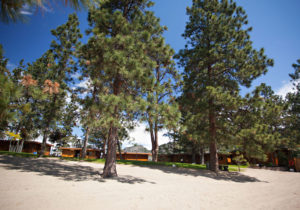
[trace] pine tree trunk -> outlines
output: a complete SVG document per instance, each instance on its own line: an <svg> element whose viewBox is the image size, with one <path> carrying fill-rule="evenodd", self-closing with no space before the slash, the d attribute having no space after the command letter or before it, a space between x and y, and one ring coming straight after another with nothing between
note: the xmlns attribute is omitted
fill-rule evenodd
<svg viewBox="0 0 300 210"><path fill-rule="evenodd" d="M116 163L116 150L117 142L118 128L113 125L113 123L111 123L110 127L108 140L107 144L108 148L106 158L105 164L103 172L103 178L106 178L113 177L117 176ZM120 78L120 75L118 74L115 79L113 85L113 94L117 96L118 95L119 95L122 82ZM119 119L118 107L117 104L114 108L114 112L113 117L115 120Z"/></svg>
<svg viewBox="0 0 300 210"><path fill-rule="evenodd" d="M21 139L23 140L18 140L20 141L17 149L17 152L20 153L22 152L25 139Z"/></svg>
<svg viewBox="0 0 300 210"><path fill-rule="evenodd" d="M90 129L91 128L87 127L85 136L84 143L82 150L82 154L81 158L85 158L86 157L87 145L88 140L90 131Z"/></svg>
<svg viewBox="0 0 300 210"><path fill-rule="evenodd" d="M118 149L120 160L124 160L123 159L121 151L121 148L119 139L117 136L117 143Z"/></svg>
<svg viewBox="0 0 300 210"><path fill-rule="evenodd" d="M151 120L149 120L149 124L150 134L152 146L151 152L152 154L152 160L153 162L157 162L158 160L158 145L156 139L157 141L157 133L155 128L153 128L153 125Z"/></svg>
<svg viewBox="0 0 300 210"><path fill-rule="evenodd" d="M210 100L209 103L210 106L209 113L210 136L210 170L215 171L213 172L218 172L218 158L216 142L216 117L214 111L212 107L213 105L212 100Z"/></svg>
<svg viewBox="0 0 300 210"><path fill-rule="evenodd" d="M192 163L196 163L196 152L194 147L193 145L192 152Z"/></svg>
<svg viewBox="0 0 300 210"><path fill-rule="evenodd" d="M156 122L155 123L154 133L155 139L155 162L158 162L158 152L159 148L158 145L159 147L158 142L158 126Z"/></svg>
<svg viewBox="0 0 300 210"><path fill-rule="evenodd" d="M205 163L205 159L204 161L205 157L204 154L204 150L202 146L200 148L200 158L201 158L200 162L203 166Z"/></svg>
<svg viewBox="0 0 300 210"><path fill-rule="evenodd" d="M117 128L113 126L111 126L108 139L107 146L108 144L108 149L106 157L105 166L103 172L103 178L106 178L113 177L117 176L116 165L116 142L117 132Z"/></svg>
<svg viewBox="0 0 300 210"><path fill-rule="evenodd" d="M49 128L45 129L43 137L43 139L40 152L39 153L39 157L40 157L44 156L46 148L47 137L48 133L48 129Z"/></svg>

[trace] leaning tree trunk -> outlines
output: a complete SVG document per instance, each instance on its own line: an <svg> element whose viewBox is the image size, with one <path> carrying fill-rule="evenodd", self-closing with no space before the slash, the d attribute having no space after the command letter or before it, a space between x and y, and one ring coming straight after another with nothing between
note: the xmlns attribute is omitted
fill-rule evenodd
<svg viewBox="0 0 300 210"><path fill-rule="evenodd" d="M103 178L106 178L113 177L117 176L116 165L116 146L117 128L113 126L112 125L109 132L108 143L107 141L108 149L105 162L105 166L103 172Z"/></svg>
<svg viewBox="0 0 300 210"><path fill-rule="evenodd" d="M88 138L89 138L90 129L91 128L87 127L85 136L84 143L82 150L82 156L80 157L85 158L86 157L87 147Z"/></svg>
<svg viewBox="0 0 300 210"><path fill-rule="evenodd" d="M210 107L209 112L209 123L210 129L209 127L210 137L210 170L215 171L213 172L218 172L218 158L216 142L216 118L215 113L213 109L213 104L211 99L209 102Z"/></svg>

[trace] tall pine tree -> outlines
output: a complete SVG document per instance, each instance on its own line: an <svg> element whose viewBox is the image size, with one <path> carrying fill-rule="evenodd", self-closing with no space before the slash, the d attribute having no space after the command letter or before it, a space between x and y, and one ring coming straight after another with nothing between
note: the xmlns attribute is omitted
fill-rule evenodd
<svg viewBox="0 0 300 210"><path fill-rule="evenodd" d="M153 51L156 46L153 40L153 24L155 17L152 12L145 10L154 3L147 0L108 0L102 2L89 10L89 23L91 36L86 46L84 55L91 69L89 77L94 80L94 83L101 83L104 89L98 96L100 101L98 106L101 111L101 118L96 120L105 127L109 128L107 145L108 147L105 165L103 173L103 177L108 177L117 176L116 163L116 150L118 134L118 130L124 127L123 120L133 120L137 115L145 111L146 104L145 94L153 89L155 79L152 70L155 68L156 64L147 52Z"/></svg>
<svg viewBox="0 0 300 210"><path fill-rule="evenodd" d="M273 65L273 61L265 57L263 48L258 51L252 48L252 44L249 33L252 28L247 28L247 17L244 10L231 0L193 0L192 8L186 8L189 19L183 37L188 40L185 49L179 52L180 65L184 67L184 83L187 90L194 92L198 102L194 105L200 107L199 111L207 114L209 131L208 129L210 145L210 169L214 171L218 171L218 164L217 145L222 143L223 136L222 132L217 132L223 127L229 125L224 120L224 113L234 105L238 96L239 85L250 86L252 80L267 72L267 67Z"/></svg>

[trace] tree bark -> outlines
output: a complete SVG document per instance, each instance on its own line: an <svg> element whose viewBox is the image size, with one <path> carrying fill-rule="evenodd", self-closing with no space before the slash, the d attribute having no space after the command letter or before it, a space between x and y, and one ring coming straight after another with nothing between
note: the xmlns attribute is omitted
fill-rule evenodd
<svg viewBox="0 0 300 210"><path fill-rule="evenodd" d="M108 145L108 149L106 158L105 165L103 172L103 178L108 178L117 176L116 165L116 146L117 128L113 126L112 125L109 132L109 136L107 144Z"/></svg>
<svg viewBox="0 0 300 210"><path fill-rule="evenodd" d="M44 131L42 145L41 144L41 149L39 153L39 157L44 156L46 148L46 144L48 132L48 128L47 127Z"/></svg>
<svg viewBox="0 0 300 210"><path fill-rule="evenodd" d="M204 154L204 149L202 145L200 148L200 164L203 164L201 165L205 164L205 160L203 159L205 159Z"/></svg>
<svg viewBox="0 0 300 210"><path fill-rule="evenodd" d="M192 153L192 163L196 163L196 152L193 144Z"/></svg>
<svg viewBox="0 0 300 210"><path fill-rule="evenodd" d="M157 162L158 160L158 150L157 135L158 137L157 132L157 125L154 125L154 128L152 122L153 121L149 120L149 124L150 134L152 146L151 152L152 154L152 160L153 162Z"/></svg>
<svg viewBox="0 0 300 210"><path fill-rule="evenodd" d="M212 100L210 98L209 103L210 107L209 110L209 114L210 134L210 164L209 166L211 171L218 172L218 158L216 142L216 117L212 106L213 106Z"/></svg>
<svg viewBox="0 0 300 210"><path fill-rule="evenodd" d="M82 150L82 154L81 158L85 158L86 157L87 145L88 140L90 131L90 129L91 128L87 127L85 136L84 143Z"/></svg>
<svg viewBox="0 0 300 210"><path fill-rule="evenodd" d="M110 125L109 135L107 144L108 148L105 164L103 172L103 178L106 178L113 177L117 176L116 163L116 149L117 141L118 129L112 122ZM113 84L113 93L115 96L119 95L122 82L119 74L117 74ZM119 120L119 112L117 104L114 108L113 118L116 120Z"/></svg>

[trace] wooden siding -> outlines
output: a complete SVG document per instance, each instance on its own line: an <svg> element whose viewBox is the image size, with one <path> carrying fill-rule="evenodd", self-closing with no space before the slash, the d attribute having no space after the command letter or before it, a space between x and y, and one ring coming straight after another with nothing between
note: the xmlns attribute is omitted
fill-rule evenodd
<svg viewBox="0 0 300 210"><path fill-rule="evenodd" d="M122 153L122 158L125 160L129 160L144 161L148 161L148 157L151 155L146 153L139 154L141 153ZM118 152L117 155L117 160L120 160L120 156Z"/></svg>
<svg viewBox="0 0 300 210"><path fill-rule="evenodd" d="M41 143L39 142L29 141L25 141L23 145L23 147L22 152L29 153L38 153L41 149ZM5 151L9 151L9 147L10 141L6 140L0 140L0 150ZM52 145L48 144L47 143L46 148L45 155L50 155L50 150ZM13 143L16 143L16 141L13 141Z"/></svg>
<svg viewBox="0 0 300 210"><path fill-rule="evenodd" d="M62 157L81 157L82 155L82 149L80 148L60 148L62 151ZM87 153L86 158L89 159L96 159L100 157L100 151L96 149L87 149Z"/></svg>
<svg viewBox="0 0 300 210"><path fill-rule="evenodd" d="M295 162L295 168L297 172L300 172L300 158L298 157L299 158L294 158Z"/></svg>
<svg viewBox="0 0 300 210"><path fill-rule="evenodd" d="M165 162L177 162L188 163L192 163L192 159L193 159L191 154L159 154L158 159L158 161ZM229 155L222 154L218 154L219 160L219 164L222 165L230 164L232 161L231 156ZM198 164L200 164L200 155L195 155L195 162ZM204 163L209 162L209 154L205 154L204 159Z"/></svg>

